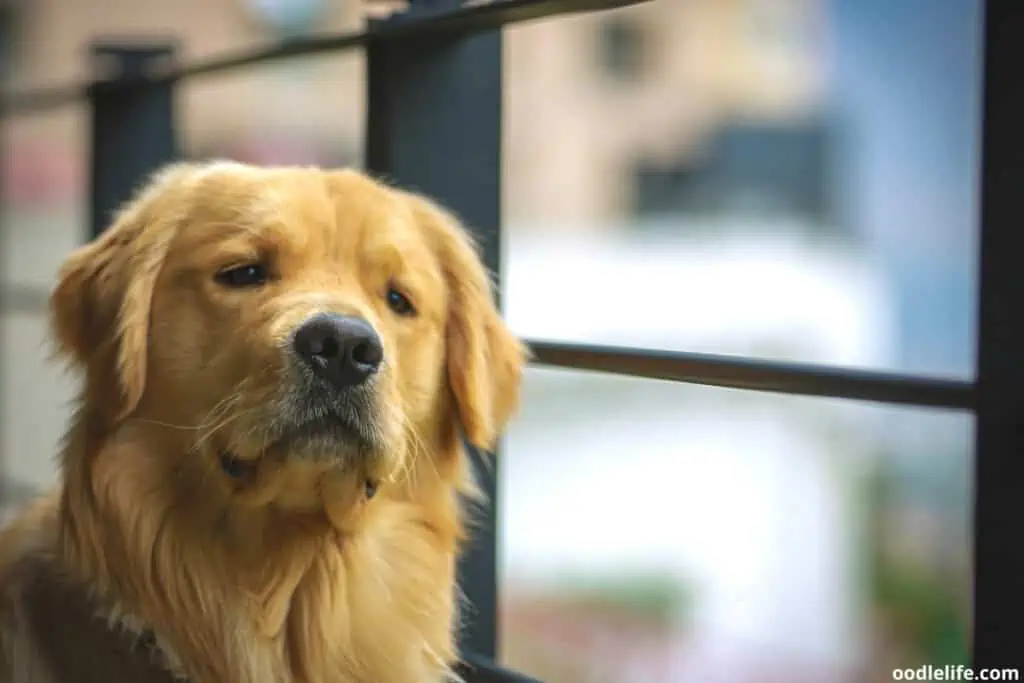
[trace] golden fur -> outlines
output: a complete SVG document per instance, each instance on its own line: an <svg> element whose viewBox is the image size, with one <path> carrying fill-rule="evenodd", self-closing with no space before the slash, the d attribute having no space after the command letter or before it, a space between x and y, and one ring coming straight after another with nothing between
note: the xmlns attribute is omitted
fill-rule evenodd
<svg viewBox="0 0 1024 683"><path fill-rule="evenodd" d="M159 173L121 213L106 233L68 258L52 297L53 331L61 351L84 375L83 387L61 456L60 490L25 512L0 538L0 681L64 683L32 626L55 617L27 589L45 577L80 592L100 617L87 627L153 634L164 664L194 683L438 683L457 657L454 639L457 623L456 558L465 527L463 505L472 488L460 436L485 449L491 446L516 406L525 348L510 334L494 307L490 282L467 235L450 215L418 196L384 186L355 171L255 167L224 162L175 165ZM270 449L267 425L280 414L291 376L286 340L300 322L323 310L359 316L376 328L387 359L374 384L372 409L379 447L356 454L339 445L337 457L313 457ZM275 277L260 288L224 289L213 278L218 271L246 262L270 263ZM395 284L418 309L413 317L394 315L384 298ZM241 479L228 476L219 463L226 450L249 468ZM366 482L380 482L379 493L367 496Z"/></svg>

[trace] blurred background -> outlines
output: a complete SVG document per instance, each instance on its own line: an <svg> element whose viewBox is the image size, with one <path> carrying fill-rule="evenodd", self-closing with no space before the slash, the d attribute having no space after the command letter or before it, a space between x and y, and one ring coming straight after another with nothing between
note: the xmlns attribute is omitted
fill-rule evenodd
<svg viewBox="0 0 1024 683"><path fill-rule="evenodd" d="M506 31L503 298L512 328L523 336L721 353L972 378L974 361L980 6L975 0L656 0L636 8L522 26ZM970 524L972 419L962 414L760 394L533 368L526 376L524 409L507 434L500 487L503 663L554 683L727 683L889 681L893 667L966 663L970 613ZM87 117L84 106L2 121L2 481L6 498L15 499L50 483L72 383L47 357L44 303L60 261L86 234ZM0 46L6 89L62 84L90 76L87 48L93 38L175 38L186 61L297 34L357 28L366 7L350 0L0 0ZM364 122L364 65L360 54L285 62L188 82L178 91L183 140L189 156L360 166Z"/></svg>

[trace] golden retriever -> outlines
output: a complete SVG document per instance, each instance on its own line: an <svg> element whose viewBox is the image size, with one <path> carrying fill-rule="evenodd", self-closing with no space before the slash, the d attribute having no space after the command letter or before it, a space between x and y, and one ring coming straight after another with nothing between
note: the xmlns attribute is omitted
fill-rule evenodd
<svg viewBox="0 0 1024 683"><path fill-rule="evenodd" d="M489 449L516 407L526 348L510 333L493 305L491 284L469 237L452 216L425 198L383 185L359 172L219 163L173 165L157 174L103 235L68 258L51 299L54 336L63 355L84 372L83 387L61 455L59 490L23 513L0 537L0 681L22 683L109 683L187 680L193 683L438 683L452 675L458 612L456 558L467 525L464 507L475 490L461 439Z"/></svg>

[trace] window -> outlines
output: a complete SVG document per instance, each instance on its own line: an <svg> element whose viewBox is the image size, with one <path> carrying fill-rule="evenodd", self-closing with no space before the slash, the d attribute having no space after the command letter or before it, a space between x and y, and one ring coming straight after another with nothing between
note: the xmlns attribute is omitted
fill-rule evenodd
<svg viewBox="0 0 1024 683"><path fill-rule="evenodd" d="M646 62L646 30L639 22L621 17L613 17L601 23L598 35L599 62L602 72L611 80L623 82L638 80Z"/></svg>
<svg viewBox="0 0 1024 683"><path fill-rule="evenodd" d="M0 77L5 76L7 71L13 63L16 57L16 42L15 38L18 15L18 8L15 0L0 0Z"/></svg>
<svg viewBox="0 0 1024 683"><path fill-rule="evenodd" d="M724 217L754 214L801 220L817 226L835 225L832 206L829 201L829 166L828 162L829 138L827 126L819 122L785 124L745 123L727 123L714 138L706 155L689 159L687 163L656 166L640 161L634 171L633 214L642 217L679 213Z"/></svg>

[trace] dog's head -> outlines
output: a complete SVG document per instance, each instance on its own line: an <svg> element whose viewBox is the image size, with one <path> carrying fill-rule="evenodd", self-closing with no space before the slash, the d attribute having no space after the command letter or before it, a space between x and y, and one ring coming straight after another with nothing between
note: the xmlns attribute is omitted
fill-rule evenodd
<svg viewBox="0 0 1024 683"><path fill-rule="evenodd" d="M493 304L491 284L467 234L450 215L423 198L383 186L358 172L289 168L258 168L230 163L174 166L159 173L101 237L70 256L51 301L55 331L61 350L86 372L85 410L113 431L127 425L160 430L163 443L173 443L183 459L223 478L238 494L258 489L265 500L283 497L281 480L307 481L291 504L306 505L326 472L365 483L365 495L434 445L451 440L457 426L472 444L488 449L515 407L524 349L504 325Z"/></svg>

